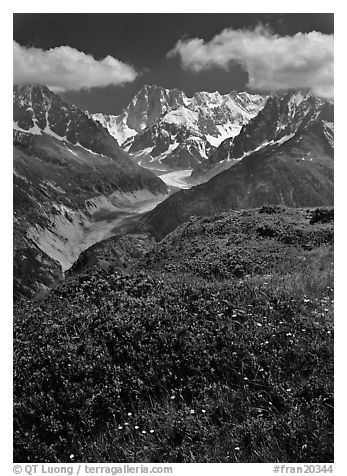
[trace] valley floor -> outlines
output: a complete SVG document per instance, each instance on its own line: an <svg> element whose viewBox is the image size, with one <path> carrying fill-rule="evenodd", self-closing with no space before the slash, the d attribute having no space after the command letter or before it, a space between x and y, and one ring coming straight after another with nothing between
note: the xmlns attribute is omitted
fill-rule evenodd
<svg viewBox="0 0 347 476"><path fill-rule="evenodd" d="M166 198L166 196L158 195L142 200L136 201L130 206L118 209L114 209L114 207L102 208L92 216L91 222L84 228L85 234L83 239L75 249L74 263L82 251L83 251L97 243L115 235L116 234L121 232L146 213L154 208Z"/></svg>
<svg viewBox="0 0 347 476"><path fill-rule="evenodd" d="M90 217L80 213L71 220L67 220L64 216L60 215L56 216L53 228L42 230L31 230L32 237L38 245L41 250L61 265L63 272L67 271L78 258L81 253L93 245L123 231L144 214L152 209L167 197L164 195L154 195L148 192L142 191L138 193L132 194L123 194L115 193L109 200L104 197L95 199L90 208Z"/></svg>
<svg viewBox="0 0 347 476"><path fill-rule="evenodd" d="M81 214L71 222L60 216L55 219L54 228L32 233L35 240L42 251L61 265L63 272L67 271L76 261L82 252L97 243L107 239L130 228L141 216L153 209L167 197L167 195L154 195L148 192L144 191L133 194L124 194L120 197L115 192L116 200L112 199L108 200L104 197L95 200L95 208L90 209L91 216L87 218ZM169 172L158 176L169 186L169 192L173 193L180 189L187 189L192 186L187 182L192 170L188 169Z"/></svg>

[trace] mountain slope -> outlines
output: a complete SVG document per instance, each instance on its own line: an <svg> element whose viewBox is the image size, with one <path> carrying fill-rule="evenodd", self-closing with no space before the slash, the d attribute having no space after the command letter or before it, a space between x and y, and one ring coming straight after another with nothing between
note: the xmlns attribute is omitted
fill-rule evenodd
<svg viewBox="0 0 347 476"><path fill-rule="evenodd" d="M307 90L290 90L274 94L268 98L264 106L257 115L244 125L237 136L225 139L210 155L208 161L202 163L192 174L192 182L198 183L207 180L223 169L228 168L241 158L270 144L285 142L292 137L299 131L306 128L318 118L322 113L329 116L329 121L333 122L333 106L331 102L317 97Z"/></svg>
<svg viewBox="0 0 347 476"><path fill-rule="evenodd" d="M149 232L157 239L161 239L180 224L189 219L191 215L209 216L222 211L246 208L256 208L266 204L283 205L291 207L308 207L333 204L333 148L331 143L332 133L325 119L329 116L324 109L319 118L302 127L292 138L283 143L279 142L266 146L262 150L253 153L246 157L231 168L217 175L207 182L188 190L183 190L171 196L142 218L137 226L136 231Z"/></svg>
<svg viewBox="0 0 347 476"><path fill-rule="evenodd" d="M109 232L112 227L108 216L100 217L100 213L125 213L139 204L143 207L145 202L158 203L167 192L166 185L149 171L138 166L100 124L75 107L66 104L46 87L36 86L16 86L14 90L14 232L15 296L28 295L35 290L42 288L61 274L61 267L66 270L78 256L79 251L96 241ZM23 262L30 263L22 274Z"/></svg>

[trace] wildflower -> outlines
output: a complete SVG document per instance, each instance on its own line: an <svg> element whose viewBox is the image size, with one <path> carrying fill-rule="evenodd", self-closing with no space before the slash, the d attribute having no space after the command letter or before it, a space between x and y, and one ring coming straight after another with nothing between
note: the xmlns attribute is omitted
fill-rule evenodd
<svg viewBox="0 0 347 476"><path fill-rule="evenodd" d="M127 422L125 422L124 425L127 426L130 424Z"/></svg>
<svg viewBox="0 0 347 476"><path fill-rule="evenodd" d="M146 434L146 431L145 430L141 430L143 431L140 433L145 434Z"/></svg>
<svg viewBox="0 0 347 476"><path fill-rule="evenodd" d="M74 459L74 454L71 454L70 457L70 459Z"/></svg>
<svg viewBox="0 0 347 476"><path fill-rule="evenodd" d="M269 344L269 341L265 341L264 343L265 345Z"/></svg>
<svg viewBox="0 0 347 476"><path fill-rule="evenodd" d="M243 377L245 378L243 379L247 381L249 379L247 377Z"/></svg>
<svg viewBox="0 0 347 476"><path fill-rule="evenodd" d="M204 409L200 410L203 412L201 413L206 413L206 410Z"/></svg>
<svg viewBox="0 0 347 476"><path fill-rule="evenodd" d="M286 333L286 336L292 336L292 334L290 333Z"/></svg>
<svg viewBox="0 0 347 476"><path fill-rule="evenodd" d="M119 425L121 426L118 426L119 431L120 430L123 429L123 426Z"/></svg>
<svg viewBox="0 0 347 476"><path fill-rule="evenodd" d="M195 412L195 410L191 409L190 412L192 414L196 413Z"/></svg>
<svg viewBox="0 0 347 476"><path fill-rule="evenodd" d="M140 427L136 425L134 426L135 430L138 430L139 428Z"/></svg>
<svg viewBox="0 0 347 476"><path fill-rule="evenodd" d="M255 324L259 327L262 327L262 324L261 323L257 323Z"/></svg>
<svg viewBox="0 0 347 476"><path fill-rule="evenodd" d="M237 451L241 450L240 449L240 447L235 447L234 449Z"/></svg>
<svg viewBox="0 0 347 476"><path fill-rule="evenodd" d="M151 428L150 433L152 433L153 435L154 431L153 428L152 430Z"/></svg>
<svg viewBox="0 0 347 476"><path fill-rule="evenodd" d="M130 411L127 415L128 415L129 417L133 415L132 414Z"/></svg>
<svg viewBox="0 0 347 476"><path fill-rule="evenodd" d="M172 400L176 399L175 398L175 396L173 395L169 398Z"/></svg>

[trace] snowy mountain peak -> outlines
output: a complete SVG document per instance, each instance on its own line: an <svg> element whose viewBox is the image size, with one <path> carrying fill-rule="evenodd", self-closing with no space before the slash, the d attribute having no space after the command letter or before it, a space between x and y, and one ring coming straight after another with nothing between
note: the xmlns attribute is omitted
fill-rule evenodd
<svg viewBox="0 0 347 476"><path fill-rule="evenodd" d="M210 144L216 146L226 137L234 136L239 132L243 124L249 121L263 107L266 97L244 93L232 93L223 95L218 92L197 92L191 97L187 97L185 93L177 89L168 89L155 85L144 85L133 98L128 106L117 116L98 114L94 114L93 118L101 123L117 139L120 144L126 144L129 149L129 138L133 138L149 127L160 121L167 124L175 124L190 129L196 133L203 134Z"/></svg>
<svg viewBox="0 0 347 476"><path fill-rule="evenodd" d="M159 112L156 120L142 130L128 138L122 145L140 164L149 167L165 167L169 170L181 168L195 168L203 161L207 160L212 148L217 147L226 137L233 137L238 134L242 126L258 113L265 103L266 97L244 93L239 97L236 93L222 95L218 92L198 92L189 98L182 91L172 90L164 90L159 88L159 95L161 100ZM148 103L153 91L148 95L147 87L141 94L147 93L144 100ZM167 97L174 101L173 105L168 102Z"/></svg>
<svg viewBox="0 0 347 476"><path fill-rule="evenodd" d="M89 114L82 111L72 105L67 104L57 95L45 86L31 85L19 85L13 87L13 128L18 131L24 133L38 136L43 135L48 135L60 141L65 141L75 144L93 152L115 158L121 155L127 156L115 140L104 127L94 120Z"/></svg>

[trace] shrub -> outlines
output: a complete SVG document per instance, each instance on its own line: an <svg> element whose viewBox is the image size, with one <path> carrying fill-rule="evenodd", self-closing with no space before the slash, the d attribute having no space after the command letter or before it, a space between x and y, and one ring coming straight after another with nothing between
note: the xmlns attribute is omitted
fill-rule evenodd
<svg viewBox="0 0 347 476"><path fill-rule="evenodd" d="M316 208L313 212L310 220L310 224L323 223L329 223L333 221L334 221L334 209L326 208Z"/></svg>

